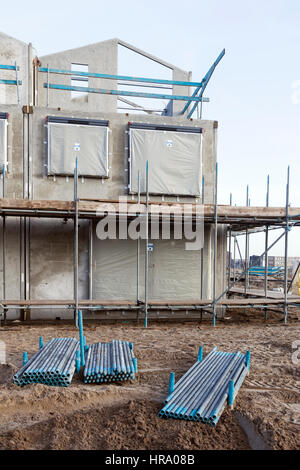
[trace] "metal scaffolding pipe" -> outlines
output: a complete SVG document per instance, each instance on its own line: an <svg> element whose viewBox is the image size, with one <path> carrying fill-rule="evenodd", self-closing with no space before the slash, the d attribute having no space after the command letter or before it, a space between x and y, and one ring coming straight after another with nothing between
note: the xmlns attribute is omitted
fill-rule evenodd
<svg viewBox="0 0 300 470"><path fill-rule="evenodd" d="M89 299L92 300L93 296L93 291L92 293L93 287L93 223L91 219L89 222Z"/></svg>
<svg viewBox="0 0 300 470"><path fill-rule="evenodd" d="M245 238L246 236L245 243L245 294L249 286L249 261L248 257L249 253L249 241L248 226L246 229ZM249 187L247 184L246 195L246 205L248 208L249 204Z"/></svg>
<svg viewBox="0 0 300 470"><path fill-rule="evenodd" d="M147 159L146 166L146 205L145 220L145 256L145 328L147 328L148 324L148 273L149 265L148 267L149 261L148 253L149 231L149 163Z"/></svg>
<svg viewBox="0 0 300 470"><path fill-rule="evenodd" d="M265 236L265 276L264 283L265 297L267 297L268 285L268 250L267 252L268 244L268 234L269 236L268 228L269 230L268 225L266 225ZM266 203L266 207L269 207L269 176L268 174L267 180L267 184ZM265 311L265 321L267 318L267 308Z"/></svg>
<svg viewBox="0 0 300 470"><path fill-rule="evenodd" d="M218 163L216 163L215 184L215 191L214 212L214 258L213 279L213 325L215 328L216 320L216 281L217 259L217 222L218 224L217 215L217 200L218 178Z"/></svg>
<svg viewBox="0 0 300 470"><path fill-rule="evenodd" d="M140 299L138 298L140 297L139 290L139 286L140 268L140 232L137 238L137 276L136 295L137 301L138 303ZM139 206L141 201L140 194L140 171L138 171L138 204Z"/></svg>
<svg viewBox="0 0 300 470"><path fill-rule="evenodd" d="M287 302L288 282L288 278L287 280L288 274L288 234L290 229L289 226L289 193L290 171L290 167L288 166L287 174L286 195L286 217L285 238L285 255L284 276L284 324L288 323L287 322Z"/></svg>
<svg viewBox="0 0 300 470"><path fill-rule="evenodd" d="M75 313L74 318L75 326L78 327L78 161L77 156L75 161L74 176L74 204L75 208L74 229L74 291L75 309Z"/></svg>

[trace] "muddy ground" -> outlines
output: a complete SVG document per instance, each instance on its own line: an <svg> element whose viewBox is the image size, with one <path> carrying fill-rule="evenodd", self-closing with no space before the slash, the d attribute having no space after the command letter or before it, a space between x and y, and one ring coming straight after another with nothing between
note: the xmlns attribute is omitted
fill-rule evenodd
<svg viewBox="0 0 300 470"><path fill-rule="evenodd" d="M76 376L69 388L48 387L41 385L32 385L22 389L12 384L11 377L21 364L23 351L28 351L29 356L37 350L40 334L46 341L54 337L64 337L79 336L72 325L60 324L49 326L12 323L0 329L0 339L6 343L8 365L0 365L0 449L148 449L152 450L173 449L300 449L300 353L298 361L292 346L294 341L300 340L299 322L295 313L286 327L282 322L282 316L273 312L265 323L262 313L227 312L225 319L218 321L215 329L208 321L188 323L150 323L148 330L133 322L118 322L114 324L85 324L85 333L88 343L117 339L133 341L139 369L136 380L118 385L85 385ZM200 423L161 419L156 416L167 394L169 373L175 371L177 379L195 362L199 345L203 345L205 354L215 346L224 351L251 350L251 370L237 397L234 410L226 410L215 429Z"/></svg>

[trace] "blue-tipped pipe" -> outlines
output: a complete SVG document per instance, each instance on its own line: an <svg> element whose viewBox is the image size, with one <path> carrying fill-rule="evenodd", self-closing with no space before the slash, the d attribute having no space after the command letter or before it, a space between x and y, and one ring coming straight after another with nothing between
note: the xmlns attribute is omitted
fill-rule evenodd
<svg viewBox="0 0 300 470"><path fill-rule="evenodd" d="M170 374L169 382L169 386L168 393L169 395L174 392L175 384L175 374L176 373L172 372Z"/></svg>
<svg viewBox="0 0 300 470"><path fill-rule="evenodd" d="M81 366L83 367L85 366L84 347L84 343L83 326L82 311L80 310L79 309L78 314L79 328L80 346L80 352Z"/></svg>
<svg viewBox="0 0 300 470"><path fill-rule="evenodd" d="M39 338L39 349L42 349L44 345L43 342L43 338L41 335Z"/></svg>
<svg viewBox="0 0 300 470"><path fill-rule="evenodd" d="M131 341L129 344L130 349L133 350L133 344Z"/></svg>
<svg viewBox="0 0 300 470"><path fill-rule="evenodd" d="M198 356L198 361L201 362L202 362L203 358L203 346L201 346L199 347Z"/></svg>
<svg viewBox="0 0 300 470"><path fill-rule="evenodd" d="M234 398L234 381L232 380L229 381L228 396L228 403L231 408L233 408Z"/></svg>
<svg viewBox="0 0 300 470"><path fill-rule="evenodd" d="M246 353L246 365L248 369L249 372L250 368L250 352L249 349Z"/></svg>
<svg viewBox="0 0 300 470"><path fill-rule="evenodd" d="M23 352L23 367L28 361L28 356L27 352Z"/></svg>
<svg viewBox="0 0 300 470"><path fill-rule="evenodd" d="M76 352L76 373L79 373L80 371L80 353L78 349Z"/></svg>
<svg viewBox="0 0 300 470"><path fill-rule="evenodd" d="M134 368L134 372L137 373L138 372L137 359L138 358L133 358L132 362L133 361Z"/></svg>

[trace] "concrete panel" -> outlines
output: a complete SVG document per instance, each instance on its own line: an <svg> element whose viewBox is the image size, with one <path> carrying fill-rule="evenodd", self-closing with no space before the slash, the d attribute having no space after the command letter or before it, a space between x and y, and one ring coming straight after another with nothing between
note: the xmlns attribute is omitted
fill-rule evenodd
<svg viewBox="0 0 300 470"><path fill-rule="evenodd" d="M74 245L73 224L72 220L65 221L60 219L44 219L40 220L32 219L30 233L30 277L29 282L31 299L74 299ZM79 234L79 299L88 299L88 224L84 221L80 221ZM50 310L38 309L32 311L31 318L73 318L73 310Z"/></svg>
<svg viewBox="0 0 300 470"><path fill-rule="evenodd" d="M59 112L52 110L47 111L43 108L34 108L34 114L29 116L33 123L32 145L33 185L33 199L45 199L72 200L74 196L73 177L68 178L56 176L55 178L46 176L46 130L45 125L47 116L52 115L69 117L71 116L81 118L85 117L110 121L109 150L109 176L107 180L99 178L79 179L79 198L93 198L114 199L128 194L128 154L127 125L129 121L170 125L188 125L194 127L204 127L202 147L202 169L205 179L205 203L212 203L216 155L215 141L216 137L216 131L213 121L202 121L196 120L188 121L183 117L174 118L157 116L139 116L131 114L103 113ZM181 201L195 201L195 198L187 197L180 197ZM152 200L161 201L161 196L151 196ZM169 196L164 200L177 201L176 197ZM74 160L76 156L74 151Z"/></svg>
<svg viewBox="0 0 300 470"><path fill-rule="evenodd" d="M191 81L191 75L189 72L185 72L179 69L175 68L173 70L173 80L176 81ZM177 85L173 85L173 95L177 95L190 96L190 87L181 86ZM173 101L172 103L173 115L175 116L179 113L181 113L186 103L187 102L181 101Z"/></svg>
<svg viewBox="0 0 300 470"><path fill-rule="evenodd" d="M94 73L118 74L118 41L114 39L82 47L45 56L39 58L41 62L41 66L58 69L71 70L71 64L77 64L88 65L88 71ZM116 112L117 108L117 96L98 94L92 94L74 99L71 98L71 91L49 90L49 107L55 108L78 110L79 108L84 111L96 112L98 110L103 110ZM117 80L101 79L88 77L88 86L91 88L100 88L113 90L117 89ZM38 100L36 104L43 106L47 106L47 91L43 86L47 81L47 73L38 73ZM71 75L66 76L54 74L49 74L49 82L53 84L71 85Z"/></svg>
<svg viewBox="0 0 300 470"><path fill-rule="evenodd" d="M28 83L32 84L31 80L28 80L32 72L29 68L29 57L32 56L31 50L31 46L25 43L0 32L0 64L7 65L14 65L15 61L20 68L18 72L18 80L22 80L22 85L19 86L20 105L28 104L30 102L28 90ZM4 85L0 84L0 104L17 104L17 87L14 85ZM16 80L16 72L12 70L0 70L0 79Z"/></svg>
<svg viewBox="0 0 300 470"><path fill-rule="evenodd" d="M7 130L7 150L8 164L5 182L5 196L12 198L23 198L23 151L24 147L23 136L23 114L19 106L10 106L0 105L0 112L8 113L9 114ZM1 178L0 183L0 193L3 197L3 181Z"/></svg>
<svg viewBox="0 0 300 470"><path fill-rule="evenodd" d="M5 295L6 299L19 300L21 297L21 282L20 249L20 218L6 218L5 223L5 237L6 241L5 244L6 248L5 253L5 269L3 264L3 219L1 216L0 221L0 290L2 299ZM10 310L7 316L8 319L14 319L19 318L19 311ZM4 295L3 271L5 270L5 293Z"/></svg>

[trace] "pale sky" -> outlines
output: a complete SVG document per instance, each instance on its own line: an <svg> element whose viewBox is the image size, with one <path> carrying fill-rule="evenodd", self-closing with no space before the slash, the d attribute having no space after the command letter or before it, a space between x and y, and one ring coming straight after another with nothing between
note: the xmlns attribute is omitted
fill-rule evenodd
<svg viewBox="0 0 300 470"><path fill-rule="evenodd" d="M1 3L0 31L27 42L32 42L39 55L43 55L108 39L118 37L183 69L192 71L194 80L200 80L222 49L226 48L226 54L216 71L204 94L212 101L204 106L203 118L219 121L218 157L219 165L219 203L229 203L229 194L233 192L233 204L244 205L246 198L246 185L249 184L251 205L265 205L266 176L270 173L270 206L284 206L287 165L291 167L290 201L292 206L300 206L300 185L298 181L300 174L300 2L296 0L269 0L245 2L230 0L191 1L187 3L177 0L152 1L138 0L124 1L90 0L86 3L76 0L52 1L47 4L31 0L22 1ZM295 228L290 235L289 256L300 256L300 228ZM136 70L137 63L125 60L119 72L148 76L148 69ZM250 253L259 254L263 253L264 239L256 234L250 241ZM283 245L279 244L270 254L283 255ZM166 77L157 68L158 76Z"/></svg>

